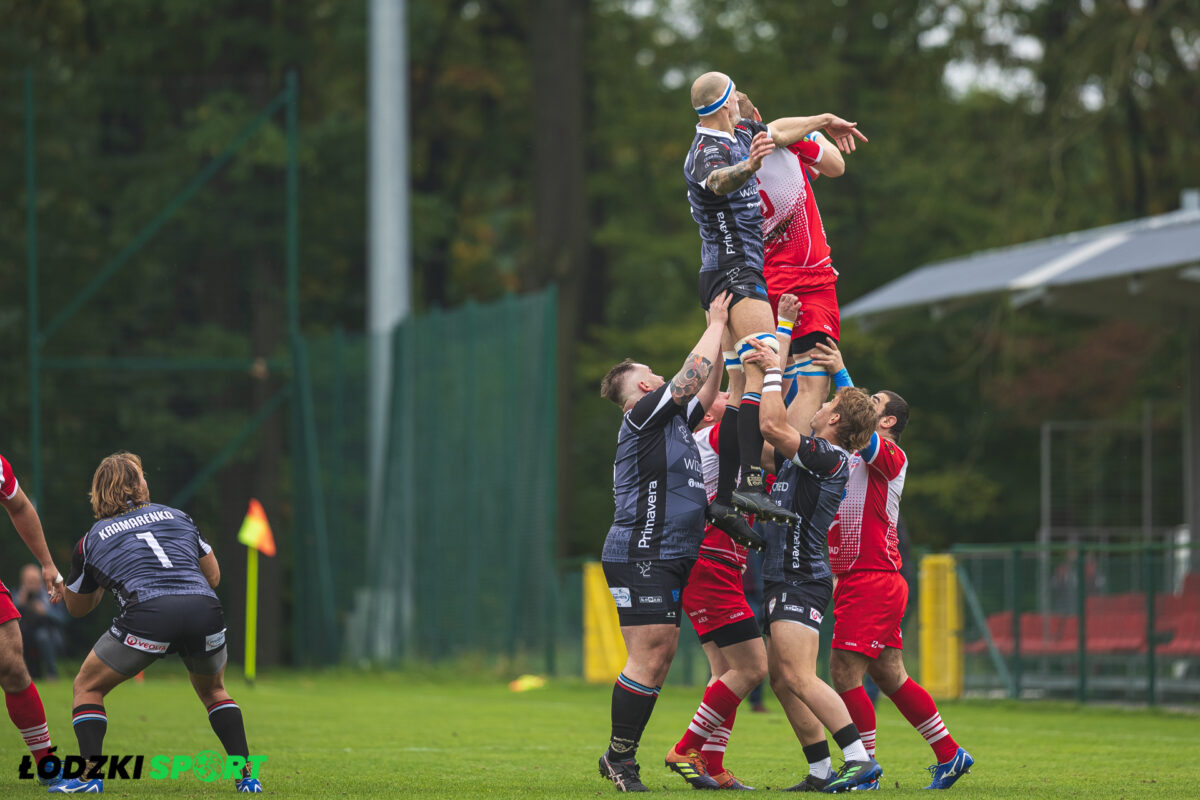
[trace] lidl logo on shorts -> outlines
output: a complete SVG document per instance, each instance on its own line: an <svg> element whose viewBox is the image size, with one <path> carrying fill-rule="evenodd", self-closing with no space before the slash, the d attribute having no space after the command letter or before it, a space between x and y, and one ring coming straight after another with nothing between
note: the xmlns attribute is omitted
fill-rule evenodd
<svg viewBox="0 0 1200 800"><path fill-rule="evenodd" d="M626 587L612 588L610 586L610 591L613 597L615 603L618 608L631 608L632 606L630 590Z"/></svg>
<svg viewBox="0 0 1200 800"><path fill-rule="evenodd" d="M823 621L823 615L814 608L809 608L809 618L819 624Z"/></svg>
<svg viewBox="0 0 1200 800"><path fill-rule="evenodd" d="M35 765L29 753L23 757L19 767L19 779L62 777L66 779L92 780L99 779L177 779L189 773L200 781L211 782L221 779L259 778L259 769L267 760L267 755L226 755L210 750L191 755L100 755L86 759L73 755L61 758L55 754L56 748L50 748L48 755Z"/></svg>
<svg viewBox="0 0 1200 800"><path fill-rule="evenodd" d="M159 654L166 653L168 647L168 643L158 642L141 638L131 634L126 634L123 640L124 644L135 649L150 653Z"/></svg>
<svg viewBox="0 0 1200 800"><path fill-rule="evenodd" d="M205 640L206 650L210 651L218 648L225 644L226 629L222 629L220 632L206 636Z"/></svg>

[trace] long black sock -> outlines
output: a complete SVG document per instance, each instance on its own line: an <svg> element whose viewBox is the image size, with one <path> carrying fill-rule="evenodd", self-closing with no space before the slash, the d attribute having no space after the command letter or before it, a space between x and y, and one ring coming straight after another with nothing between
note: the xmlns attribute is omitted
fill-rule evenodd
<svg viewBox="0 0 1200 800"><path fill-rule="evenodd" d="M833 738L838 747L844 750L860 738L859 732L854 724L852 723L833 733Z"/></svg>
<svg viewBox="0 0 1200 800"><path fill-rule="evenodd" d="M831 758L828 741L823 739L813 744L803 746L803 752L808 763L813 764Z"/></svg>
<svg viewBox="0 0 1200 800"><path fill-rule="evenodd" d="M760 417L759 413L760 397L757 393L743 393L737 429L740 454L740 465L744 481L751 469L759 469L764 440L760 428Z"/></svg>
<svg viewBox="0 0 1200 800"><path fill-rule="evenodd" d="M611 737L607 755L610 761L628 761L634 759L642 732L647 724L657 698L657 692L654 688L641 685L621 674L614 685L611 709Z"/></svg>
<svg viewBox="0 0 1200 800"><path fill-rule="evenodd" d="M102 754L103 750L103 742L107 728L107 718L104 706L99 704L82 704L73 708L73 728L79 745L80 755L86 759L91 759Z"/></svg>
<svg viewBox="0 0 1200 800"><path fill-rule="evenodd" d="M658 697L662 687L657 685L654 689L654 695L650 702L645 709L645 714L638 728L638 741L639 741L650 719Z"/></svg>
<svg viewBox="0 0 1200 800"><path fill-rule="evenodd" d="M731 506L733 491L736 485L738 470L740 465L739 446L739 409L735 406L726 406L718 433L719 460L718 465L718 484L714 501Z"/></svg>
<svg viewBox="0 0 1200 800"><path fill-rule="evenodd" d="M215 703L208 707L208 714L210 725L222 744L227 754L240 756L244 758L248 757L249 753L242 715L240 708L232 699L226 699Z"/></svg>

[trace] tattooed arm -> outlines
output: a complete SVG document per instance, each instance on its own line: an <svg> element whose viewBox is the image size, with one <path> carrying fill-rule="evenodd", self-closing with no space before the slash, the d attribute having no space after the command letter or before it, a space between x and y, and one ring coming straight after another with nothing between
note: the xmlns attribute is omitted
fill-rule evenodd
<svg viewBox="0 0 1200 800"><path fill-rule="evenodd" d="M720 351L721 337L728 319L728 310L732 296L725 291L710 303L707 328L677 374L671 379L669 391L674 402L681 406L685 405L694 397L698 397L706 410L712 402L719 388L721 369L714 369L714 365L723 365Z"/></svg>
<svg viewBox="0 0 1200 800"><path fill-rule="evenodd" d="M727 195L743 187L761 166L763 158L775 149L775 144L766 132L759 132L752 140L748 158L736 164L718 169L709 174L705 184L710 191L720 195Z"/></svg>

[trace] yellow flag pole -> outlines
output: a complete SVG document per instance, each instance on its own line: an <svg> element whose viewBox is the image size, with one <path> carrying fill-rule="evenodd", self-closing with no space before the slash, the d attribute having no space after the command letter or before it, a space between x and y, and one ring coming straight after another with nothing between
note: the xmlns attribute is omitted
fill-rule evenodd
<svg viewBox="0 0 1200 800"><path fill-rule="evenodd" d="M245 677L248 683L253 684L256 676L256 638L257 616L258 574L258 550L252 546L248 546L247 579L245 627L246 632L245 655Z"/></svg>

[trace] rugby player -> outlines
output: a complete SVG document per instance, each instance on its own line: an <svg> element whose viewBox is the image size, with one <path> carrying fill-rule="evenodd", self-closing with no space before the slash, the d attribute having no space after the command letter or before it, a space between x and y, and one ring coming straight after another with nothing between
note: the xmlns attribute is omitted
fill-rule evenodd
<svg viewBox="0 0 1200 800"><path fill-rule="evenodd" d="M742 579L747 565L748 550L714 525L705 530L705 537L683 593L683 609L697 632L712 673L701 703L682 738L666 756L666 765L683 776L693 787L711 789L748 789L722 764L740 701L766 676L766 654L755 617L744 592ZM718 468L719 428L729 393L720 392L694 434L708 498L715 494Z"/></svg>
<svg viewBox="0 0 1200 800"><path fill-rule="evenodd" d="M121 610L86 658L74 682L73 725L82 757L98 767L108 723L103 698L115 687L169 653L179 652L196 693L207 710L209 723L229 756L240 756L246 766L234 785L239 792L262 792L262 787L248 760L249 753L241 710L224 688L223 675L227 658L223 612L214 590L221 575L215 554L187 513L152 502L139 456L123 451L104 458L93 475L90 500L97 521L75 547L65 593L66 608L75 617L83 617L98 605L106 589L111 590ZM50 788L57 793L95 793L103 791L103 778L88 778L86 774Z"/></svg>
<svg viewBox="0 0 1200 800"><path fill-rule="evenodd" d="M705 309L719 293L730 291L734 297L730 313L730 334L722 341L727 365L736 364L740 354L749 354L749 341L759 339L778 349L763 271L762 213L754 174L774 148L791 145L816 130L826 129L843 150L854 150L856 138L866 141L855 125L831 114L778 119L769 124L741 118L732 78L716 71L699 76L691 87L691 102L700 119L684 165L689 202L702 239L699 299ZM714 523L733 535L735 507L764 518L791 521L795 515L775 505L766 494L760 462L763 438L759 423L761 373L748 374L744 393L732 396L723 419L719 483L709 514ZM734 490L740 468L741 482Z"/></svg>
<svg viewBox="0 0 1200 800"><path fill-rule="evenodd" d="M600 774L622 791L646 791L634 756L675 653L678 641L682 592L703 539L707 497L699 455L692 432L718 394L720 378L720 341L727 322L731 296L723 291L709 304L707 328L676 375L668 382L645 365L626 360L614 366L603 379L600 393L623 410L613 471L615 515L602 550L602 566L616 606L628 659L612 690L610 747L599 759Z"/></svg>
<svg viewBox="0 0 1200 800"><path fill-rule="evenodd" d="M18 621L20 617L7 587L0 580L0 685L3 689L8 715L29 748L35 762L39 762L48 755L52 746L43 705L39 694L29 674L24 659L23 642ZM0 505L3 505L19 535L41 566L42 578L53 604L62 601L62 579L49 552L37 511L21 489L9 462L0 454ZM57 778L41 779L44 786L60 783Z"/></svg>
<svg viewBox="0 0 1200 800"><path fill-rule="evenodd" d="M816 130L788 147L778 147L766 157L756 175L763 213L764 273L769 301L778 318L779 333L790 336L790 363L784 367L784 379L794 381L790 390L785 386L790 419L802 426L829 396L830 377L811 362L814 344L840 337L840 316L836 293L837 271L832 264L831 253L811 180L819 175L835 179L845 173L843 153ZM804 310L795 327L777 312L781 295L785 294L796 295ZM761 122L761 113L745 93L737 92L741 117Z"/></svg>
<svg viewBox="0 0 1200 800"><path fill-rule="evenodd" d="M810 764L810 774L791 791L842 791L875 781L883 771L869 754L846 707L834 689L819 678L816 671L820 624L833 591L831 567L825 555L825 537L838 509L849 474L850 453L868 443L878 418L869 396L859 388L842 389L813 414L806 436L788 423L781 392L780 358L763 342L754 341L754 354L742 358L748 373L760 372L763 382L762 423L764 435L773 452L764 447L764 462L776 464L772 498L797 513L798 521L785 525L769 522L765 527L767 546L764 570L766 609L764 632L768 640L768 667L772 688L783 706ZM822 726L831 732L846 761L835 776L831 770L828 747Z"/></svg>
<svg viewBox="0 0 1200 800"><path fill-rule="evenodd" d="M908 675L904 666L901 624L908 600L908 585L899 572L901 565L897 529L900 501L907 471L907 456L898 444L909 419L909 405L896 393L882 390L871 397L880 418L869 442L852 456L845 498L828 533L830 560L837 582L834 598L835 623L830 666L831 678L863 736L869 753L875 752L876 714L861 680L866 672L929 744L937 762L929 768L932 778L928 789L948 789L974 764L973 756L955 742L928 692ZM818 346L814 362L830 373L845 376L841 382L850 383L838 348L831 342Z"/></svg>

